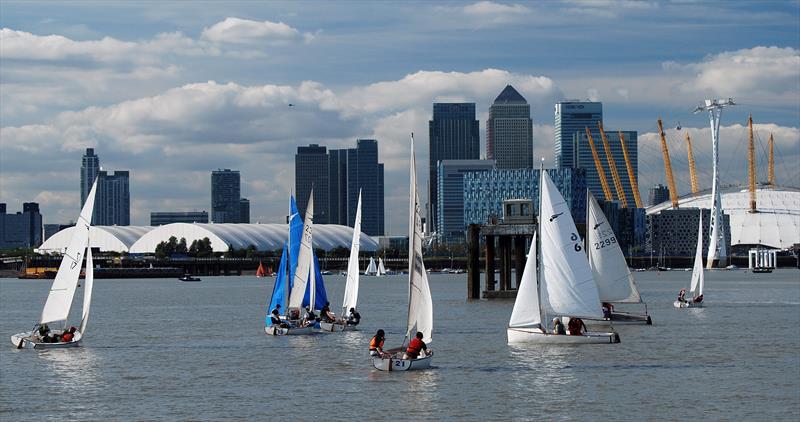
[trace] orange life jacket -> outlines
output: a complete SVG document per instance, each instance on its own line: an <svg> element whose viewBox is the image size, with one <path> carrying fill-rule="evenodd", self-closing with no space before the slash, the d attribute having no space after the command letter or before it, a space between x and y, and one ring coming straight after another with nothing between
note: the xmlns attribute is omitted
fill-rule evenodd
<svg viewBox="0 0 800 422"><path fill-rule="evenodd" d="M412 357L418 357L423 348L424 343L419 338L413 338L409 343L406 353Z"/></svg>
<svg viewBox="0 0 800 422"><path fill-rule="evenodd" d="M73 334L68 332L68 333L63 334L61 338L63 342L71 342L74 336Z"/></svg>
<svg viewBox="0 0 800 422"><path fill-rule="evenodd" d="M377 350L378 348L383 349L384 341L384 339L380 339L380 341L378 341L378 337L374 336L371 340L369 350Z"/></svg>

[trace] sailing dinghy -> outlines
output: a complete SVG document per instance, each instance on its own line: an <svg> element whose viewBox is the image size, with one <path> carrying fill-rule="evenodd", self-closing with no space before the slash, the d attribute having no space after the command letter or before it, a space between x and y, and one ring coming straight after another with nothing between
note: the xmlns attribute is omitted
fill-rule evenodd
<svg viewBox="0 0 800 422"><path fill-rule="evenodd" d="M280 317L282 323L278 325L272 324L270 314L266 315L265 326L265 334L270 335L293 335L310 334L315 331L316 322L303 321L303 307L307 306L313 310L320 309L319 303L327 300L318 263L312 249L313 239L313 188L312 190L305 214L305 223L300 223L299 214L293 197L291 203L291 212L289 236L289 242L284 248L279 270L273 290L268 312L280 305L284 312ZM296 265L292 271L293 256L296 256ZM296 254L291 253L296 249ZM297 247L292 246L299 243Z"/></svg>
<svg viewBox="0 0 800 422"><path fill-rule="evenodd" d="M601 306L596 285L568 206L543 168L541 172L539 195L538 239L541 244L538 248L535 234L530 250L507 330L508 344L523 343L578 344L589 343L619 343L619 335L613 332L587 332L581 335L553 334L547 329L548 315L557 318L568 317L602 319ZM539 271L536 270L537 249L540 257Z"/></svg>
<svg viewBox="0 0 800 422"><path fill-rule="evenodd" d="M359 197L357 207L350 252L348 263L345 290L344 292L341 317L333 322L320 321L320 328L322 332L338 332L343 331L348 328L353 329L354 326L349 326L346 319L349 309L356 309L359 285L358 257L360 246L361 222L361 192L359 192Z"/></svg>
<svg viewBox="0 0 800 422"><path fill-rule="evenodd" d="M409 284L408 307L407 330L401 347L393 353L380 357L376 356L371 358L373 366L378 370L387 371L402 371L429 368L432 358L432 353L421 352L417 359L404 359L407 342L413 338L417 332L421 332L423 336L422 340L429 345L432 340L433 320L433 307L427 275L423 260L422 251L423 231L420 213L419 196L417 191L413 135L412 134L411 146L410 206L409 213Z"/></svg>
<svg viewBox="0 0 800 422"><path fill-rule="evenodd" d="M375 261L373 257L370 257L370 260L368 266L363 274L369 276L374 276L378 275L378 269Z"/></svg>
<svg viewBox="0 0 800 422"><path fill-rule="evenodd" d="M256 272L256 277L260 277L259 278L268 276L267 275L267 272L264 267L263 264L264 263L260 261L259 264L259 266Z"/></svg>
<svg viewBox="0 0 800 422"><path fill-rule="evenodd" d="M633 276L628 266L614 232L597 202L587 188L587 246L589 250L588 259L598 290L600 301L608 307L608 314L600 321L588 320L587 323L612 322L616 324L632 324L641 323L649 325L653 323L647 312L647 306L643 301L639 292ZM637 303L644 304L645 314L639 314L614 310L614 303Z"/></svg>
<svg viewBox="0 0 800 422"><path fill-rule="evenodd" d="M40 321L30 332L19 333L11 336L11 341L18 349L25 348L44 349L74 347L78 346L86 332L90 307L93 284L93 262L89 240L89 234L97 186L97 179L93 185L79 216L70 242L65 252L43 309ZM72 304L75 291L78 285L84 254L86 258L85 279L82 316L79 328L75 330L70 341L54 341L47 330L58 324L63 332L67 327L67 320ZM53 330L52 334L60 334L61 331Z"/></svg>
<svg viewBox="0 0 800 422"><path fill-rule="evenodd" d="M698 230L696 252L689 291L692 295L692 299L684 299L685 289L681 289L678 299L673 304L675 308L688 308L703 307L704 269L702 256L703 248L703 229L702 210L700 210L700 221Z"/></svg>
<svg viewBox="0 0 800 422"><path fill-rule="evenodd" d="M377 267L377 271L376 275L379 276L383 276L387 274L387 272L383 263L382 258L379 258Z"/></svg>

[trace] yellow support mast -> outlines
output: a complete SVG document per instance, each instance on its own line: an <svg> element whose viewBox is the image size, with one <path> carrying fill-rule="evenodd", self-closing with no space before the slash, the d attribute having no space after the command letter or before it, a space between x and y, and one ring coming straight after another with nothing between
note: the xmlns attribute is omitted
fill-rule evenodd
<svg viewBox="0 0 800 422"><path fill-rule="evenodd" d="M694 159L692 145L689 133L687 131L685 139L687 146L687 151L689 167L691 188L692 194L695 195L697 194L699 190L696 172L695 161Z"/></svg>
<svg viewBox="0 0 800 422"><path fill-rule="evenodd" d="M677 210L678 206L678 196L672 170L668 149L663 128L662 119L659 117L658 122L659 132L661 143L662 152L664 160L665 170L670 196L672 207Z"/></svg>
<svg viewBox="0 0 800 422"><path fill-rule="evenodd" d="M613 199L612 194L607 182L604 171L593 141L589 128L585 126L585 129L590 147L594 161L597 172L599 176L604 195L606 201L612 201Z"/></svg>
<svg viewBox="0 0 800 422"><path fill-rule="evenodd" d="M748 173L749 185L750 213L757 213L756 202L756 181L755 158L755 154L753 130L752 115L750 115L748 119L748 131L749 135L748 154Z"/></svg>
<svg viewBox="0 0 800 422"><path fill-rule="evenodd" d="M598 121L598 126L609 166L618 199L619 199L623 208L628 208L627 199L616 166L608 141L603 128L602 122Z"/></svg>
<svg viewBox="0 0 800 422"><path fill-rule="evenodd" d="M637 208L642 208L643 206L638 188L638 184L636 179L636 175L633 169L632 164L629 158L628 151L625 142L624 136L622 132L623 131L619 131L619 137L622 149L627 171L633 193L635 203Z"/></svg>
<svg viewBox="0 0 800 422"><path fill-rule="evenodd" d="M769 143L769 157L768 180L769 186L774 188L776 184L775 180L774 157L774 141L773 136L774 135L770 134Z"/></svg>

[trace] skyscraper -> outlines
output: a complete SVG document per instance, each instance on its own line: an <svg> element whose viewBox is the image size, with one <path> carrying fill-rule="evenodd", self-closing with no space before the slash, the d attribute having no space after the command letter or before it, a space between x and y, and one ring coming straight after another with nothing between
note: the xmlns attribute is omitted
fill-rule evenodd
<svg viewBox="0 0 800 422"><path fill-rule="evenodd" d="M6 214L6 203L0 203L0 249L11 248L32 248L40 246L42 242L42 216L39 211L39 204L34 202L23 204L23 211L12 214Z"/></svg>
<svg viewBox="0 0 800 422"><path fill-rule="evenodd" d="M434 230L438 230L438 175L437 164L443 160L470 160L479 158L479 148L480 144L479 123L475 116L475 103L433 103L433 118L429 122L429 215L429 220L432 224Z"/></svg>
<svg viewBox="0 0 800 422"><path fill-rule="evenodd" d="M602 102L583 102L575 100L558 102L555 106L555 163L557 168L577 167L576 156L573 146L575 132L585 135L585 127L589 128L595 142L601 141L599 133L598 122L602 122Z"/></svg>
<svg viewBox="0 0 800 422"><path fill-rule="evenodd" d="M80 184L81 182L81 207L83 206L94 182L98 174L100 166L98 156L94 154L94 148L87 148L85 154L82 158L81 175Z"/></svg>
<svg viewBox="0 0 800 422"><path fill-rule="evenodd" d="M241 217L240 202L241 198L240 185L240 174L238 170L224 169L220 169L212 172L211 177L211 215L213 223L239 223Z"/></svg>
<svg viewBox="0 0 800 422"><path fill-rule="evenodd" d="M98 189L94 213L95 224L111 226L115 225L120 226L126 226L130 225L130 206L129 175L129 171L117 171L110 174L105 171L99 171Z"/></svg>
<svg viewBox="0 0 800 422"><path fill-rule="evenodd" d="M586 169L586 186L599 201L605 199L600 180L584 128L584 133L577 132L573 133L573 148L576 158L575 166ZM604 131L621 182L628 207L635 207L633 192L625 162L619 135L619 131ZM594 144L614 200L619 200L613 180L612 175L602 139L593 135ZM625 140L625 144L635 177L638 177L638 131L622 131Z"/></svg>
<svg viewBox="0 0 800 422"><path fill-rule="evenodd" d="M384 207L384 164L378 162L378 145L375 139L358 139L356 149L330 150L328 167L329 197L330 223L353 226L355 219L359 190L362 195L362 232L372 236L382 236L385 230Z"/></svg>
<svg viewBox="0 0 800 422"><path fill-rule="evenodd" d="M497 169L533 168L533 152L532 125L530 105L511 85L507 85L494 101L489 110L489 117L486 124L486 137L487 141L486 150L487 159L495 160Z"/></svg>
<svg viewBox="0 0 800 422"><path fill-rule="evenodd" d="M670 199L668 187L660 184L657 184L649 189L648 194L648 205L651 206L657 205Z"/></svg>
<svg viewBox="0 0 800 422"><path fill-rule="evenodd" d="M458 243L463 243L465 239L464 208L464 175L468 173L491 170L495 163L491 160L443 160L438 162L438 178L437 197L438 221L436 222L437 232L441 241L447 244Z"/></svg>
<svg viewBox="0 0 800 422"><path fill-rule="evenodd" d="M304 216L312 186L314 190L314 224L326 224L330 221L328 216L329 200L328 183L329 177L327 147L315 144L307 146L298 146L295 158L295 189L299 215Z"/></svg>

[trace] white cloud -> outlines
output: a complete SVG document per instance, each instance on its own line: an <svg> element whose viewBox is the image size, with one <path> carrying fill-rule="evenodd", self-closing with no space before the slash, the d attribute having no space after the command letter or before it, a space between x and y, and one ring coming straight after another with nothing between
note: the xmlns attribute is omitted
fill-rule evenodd
<svg viewBox="0 0 800 422"><path fill-rule="evenodd" d="M203 30L202 37L215 43L230 43L243 44L266 43L276 44L297 41L310 42L314 39L314 35L310 33L302 33L296 29L282 22L257 21L232 17L227 18Z"/></svg>
<svg viewBox="0 0 800 422"><path fill-rule="evenodd" d="M468 23L468 26L481 28L490 27L494 27L505 24L521 23L532 16L532 10L527 6L520 4L508 4L489 1L482 1L462 6L440 6L435 9L448 15L448 21L457 25L461 24ZM458 19L453 19L453 15L458 16Z"/></svg>

